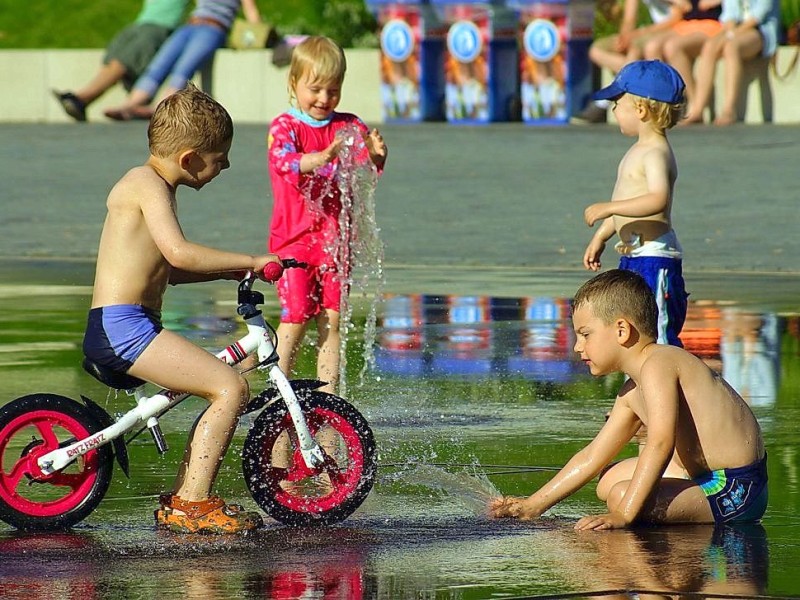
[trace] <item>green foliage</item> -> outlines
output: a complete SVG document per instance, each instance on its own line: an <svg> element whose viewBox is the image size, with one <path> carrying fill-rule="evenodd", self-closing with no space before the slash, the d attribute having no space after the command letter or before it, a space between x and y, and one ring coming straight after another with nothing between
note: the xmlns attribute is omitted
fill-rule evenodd
<svg viewBox="0 0 800 600"><path fill-rule="evenodd" d="M781 20L784 26L788 27L800 21L800 0L780 0L780 8Z"/></svg>
<svg viewBox="0 0 800 600"><path fill-rule="evenodd" d="M0 0L0 49L69 48L103 48L118 31L133 20L141 8L142 0L115 0L111 2L88 2L81 0ZM280 34L328 35L344 47L377 47L377 25L364 0L256 0L264 20L275 25ZM617 32L622 11L622 0L597 0L595 23L595 35L599 37ZM794 14L791 23L800 17L800 0L781 0L784 18ZM647 11L642 9L642 22L648 22Z"/></svg>
<svg viewBox="0 0 800 600"><path fill-rule="evenodd" d="M134 20L142 6L142 0L115 0L111 2L88 2L81 0L0 0L0 49L69 48L103 48L118 31ZM263 19L276 26L280 34L318 34L330 36L344 47L363 46L377 46L375 33L376 23L362 0L257 0Z"/></svg>

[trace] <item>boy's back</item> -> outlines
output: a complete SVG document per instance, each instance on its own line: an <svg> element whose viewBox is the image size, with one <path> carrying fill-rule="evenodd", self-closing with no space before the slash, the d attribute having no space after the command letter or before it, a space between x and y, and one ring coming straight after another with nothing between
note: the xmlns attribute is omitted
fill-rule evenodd
<svg viewBox="0 0 800 600"><path fill-rule="evenodd" d="M122 304L140 304L156 311L160 310L163 296L169 280L171 268L158 247L148 223L148 219L154 222L150 226L155 226L158 216L167 210L174 215L174 193L152 167L145 165L130 170L112 189L107 200L107 214L100 241L92 307ZM163 225L159 223L155 231L160 231Z"/></svg>
<svg viewBox="0 0 800 600"><path fill-rule="evenodd" d="M642 382L638 385L630 378L620 391L617 402L629 407L648 428L648 444L663 424L671 422L671 407L675 405L675 459L691 478L719 469L743 467L763 458L764 448L760 428L750 408L736 391L697 357L682 349L672 346L651 344L645 350L640 372L635 375Z"/></svg>

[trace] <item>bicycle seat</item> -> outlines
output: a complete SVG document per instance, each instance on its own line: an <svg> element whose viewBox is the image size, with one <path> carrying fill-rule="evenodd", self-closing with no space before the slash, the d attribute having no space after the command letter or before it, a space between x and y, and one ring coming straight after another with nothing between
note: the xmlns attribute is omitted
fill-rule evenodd
<svg viewBox="0 0 800 600"><path fill-rule="evenodd" d="M109 387L120 390L128 390L136 388L147 383L143 380L111 369L101 365L85 357L82 366L91 375L99 381Z"/></svg>

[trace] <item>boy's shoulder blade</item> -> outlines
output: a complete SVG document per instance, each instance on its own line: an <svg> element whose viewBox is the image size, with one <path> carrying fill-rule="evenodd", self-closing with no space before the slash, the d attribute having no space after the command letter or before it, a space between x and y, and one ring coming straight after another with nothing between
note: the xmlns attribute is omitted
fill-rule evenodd
<svg viewBox="0 0 800 600"><path fill-rule="evenodd" d="M142 165L133 168L123 175L114 187L113 193L137 196L144 192L151 194L168 191L168 185L160 175L151 167L147 165Z"/></svg>

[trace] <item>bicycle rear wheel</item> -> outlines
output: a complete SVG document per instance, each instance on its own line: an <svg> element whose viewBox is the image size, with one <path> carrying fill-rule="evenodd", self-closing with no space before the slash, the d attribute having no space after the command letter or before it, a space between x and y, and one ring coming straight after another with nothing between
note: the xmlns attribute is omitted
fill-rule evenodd
<svg viewBox="0 0 800 600"><path fill-rule="evenodd" d="M57 448L66 446L101 430L102 426L82 404L65 397L49 394L36 394L18 398L0 408L0 519L19 529L35 531L66 529L81 521L97 507L107 491L111 481L113 466L113 453L110 446L101 446L76 459L62 470L49 474L42 473L36 461L39 457Z"/></svg>
<svg viewBox="0 0 800 600"><path fill-rule="evenodd" d="M310 431L320 445L325 455L325 463L319 467L310 470L304 462L291 418L285 405L279 402L268 406L258 417L248 434L243 447L243 470L248 487L257 504L273 518L285 524L295 526L324 525L340 522L349 516L361 505L374 484L377 467L374 436L365 419L353 406L337 396L313 390L298 391L298 397Z"/></svg>

